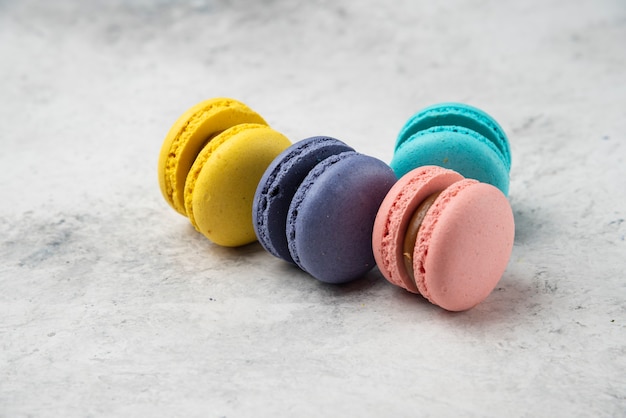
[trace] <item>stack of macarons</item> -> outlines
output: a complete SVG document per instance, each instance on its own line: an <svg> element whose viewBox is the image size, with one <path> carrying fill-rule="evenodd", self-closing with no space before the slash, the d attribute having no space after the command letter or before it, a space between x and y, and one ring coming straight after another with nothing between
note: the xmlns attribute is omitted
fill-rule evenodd
<svg viewBox="0 0 626 418"><path fill-rule="evenodd" d="M505 269L512 250L514 231L513 215L507 198L511 160L508 140L502 129L490 116L478 109L463 104L447 103L431 106L411 117L401 130L389 165L376 158L362 154L340 140L324 136L311 137L292 143L283 135L269 127L259 115L244 104L233 99L217 98L200 103L183 114L170 130L163 144L159 159L159 182L163 196L175 210L188 217L195 228L216 244L227 246L240 246L257 240L273 256L294 264L322 282L343 283L360 277L376 266L388 281L413 293L419 293L432 303L452 311L467 310L484 300L495 287Z"/></svg>

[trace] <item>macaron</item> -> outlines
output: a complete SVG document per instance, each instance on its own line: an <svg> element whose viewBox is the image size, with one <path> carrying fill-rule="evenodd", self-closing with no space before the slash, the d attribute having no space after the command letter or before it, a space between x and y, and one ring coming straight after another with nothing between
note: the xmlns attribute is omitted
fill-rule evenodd
<svg viewBox="0 0 626 418"><path fill-rule="evenodd" d="M252 222L252 200L259 180L273 159L292 144L286 137L268 126L258 114L241 102L226 98L214 98L195 105L181 116L172 127L165 139L160 152L158 170L160 188L165 199L176 211L188 217L195 228L216 244L233 247L257 241Z"/></svg>
<svg viewBox="0 0 626 418"><path fill-rule="evenodd" d="M492 185L465 178L457 172L437 166L425 166L414 169L399 179L382 202L374 223L372 242L375 259L381 273L390 282L411 292L420 294L432 303L450 311L461 311L469 309L486 299L498 283L506 268L512 251L514 236L514 218L509 202L501 190Z"/></svg>
<svg viewBox="0 0 626 418"><path fill-rule="evenodd" d="M294 143L276 158L264 173L255 192L253 207L253 223L259 242L271 254L286 261L294 263L320 281L330 283L344 283L362 276L375 266L371 237L374 220L380 204L396 179L390 167L380 160L357 152L343 142L333 138L317 136Z"/></svg>
<svg viewBox="0 0 626 418"><path fill-rule="evenodd" d="M509 174L511 166L510 144L504 131L492 117L480 109L462 103L440 103L428 107L415 114L405 123L398 136L390 165L399 178L415 168L428 165L435 165L454 170L466 177L494 185L507 195L509 188Z"/></svg>

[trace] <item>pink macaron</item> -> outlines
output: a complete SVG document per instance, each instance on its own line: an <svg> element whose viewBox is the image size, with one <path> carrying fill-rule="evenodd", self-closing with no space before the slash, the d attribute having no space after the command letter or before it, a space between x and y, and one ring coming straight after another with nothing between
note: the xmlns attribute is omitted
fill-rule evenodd
<svg viewBox="0 0 626 418"><path fill-rule="evenodd" d="M394 185L386 196L378 211L373 230L373 247L375 259L382 274L388 281L411 292L420 294L432 303L450 311L461 311L469 309L483 301L496 286L507 266L512 250L515 230L513 214L508 200L500 190L492 185L465 178L455 171L434 166L425 166L414 169L405 175Z"/></svg>

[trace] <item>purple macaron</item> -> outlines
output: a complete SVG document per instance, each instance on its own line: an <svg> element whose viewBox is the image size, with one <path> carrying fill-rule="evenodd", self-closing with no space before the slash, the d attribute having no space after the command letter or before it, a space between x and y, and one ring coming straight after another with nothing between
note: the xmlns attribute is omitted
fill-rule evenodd
<svg viewBox="0 0 626 418"><path fill-rule="evenodd" d="M371 236L375 217L381 202L396 180L396 176L388 165L378 159L358 153L341 141L327 137L312 137L293 144L273 161L264 174L257 189L253 203L253 223L259 241L268 252L286 261L293 262L320 281L331 283L342 283L361 277L375 265L371 242Z"/></svg>

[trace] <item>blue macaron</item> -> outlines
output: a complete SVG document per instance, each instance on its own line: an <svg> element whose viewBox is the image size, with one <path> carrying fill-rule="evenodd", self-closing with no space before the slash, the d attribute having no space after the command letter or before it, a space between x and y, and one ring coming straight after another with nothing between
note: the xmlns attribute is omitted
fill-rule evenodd
<svg viewBox="0 0 626 418"><path fill-rule="evenodd" d="M361 277L375 265L371 241L374 220L381 202L396 180L396 176L390 167L380 160L357 152L341 141L328 137L312 137L295 143L275 159L265 172L257 188L253 203L253 224L260 243L268 252L286 261L294 263L320 281L331 283L342 283Z"/></svg>
<svg viewBox="0 0 626 418"><path fill-rule="evenodd" d="M294 262L290 253L285 231L287 214L293 197L304 179L317 164L332 155L355 150L342 142L330 137L317 136L300 141L285 150L273 160L264 173L258 185L253 201L253 222L258 240L265 249L273 255L286 261Z"/></svg>
<svg viewBox="0 0 626 418"><path fill-rule="evenodd" d="M471 178L496 186L506 195L509 189L509 175L511 164L510 144L501 126L490 116L480 109L465 104L455 103L441 103L423 109L408 120L398 135L392 160L390 164L396 175L400 177L417 167L428 165L438 165L461 173L464 177Z"/></svg>

